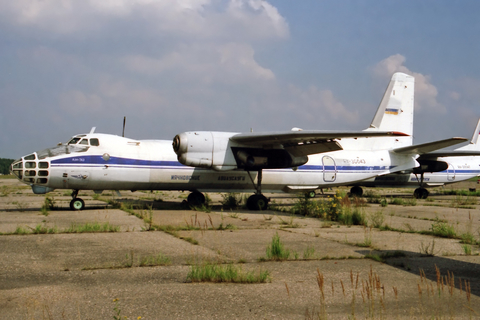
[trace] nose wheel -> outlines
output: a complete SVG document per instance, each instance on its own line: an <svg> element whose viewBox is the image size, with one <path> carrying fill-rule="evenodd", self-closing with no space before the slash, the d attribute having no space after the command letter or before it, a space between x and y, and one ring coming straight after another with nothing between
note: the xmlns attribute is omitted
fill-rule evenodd
<svg viewBox="0 0 480 320"><path fill-rule="evenodd" d="M77 211L82 210L85 208L85 204L83 200L81 198L77 198L77 197L79 190L74 190L72 193L72 199L70 203L70 209L74 211Z"/></svg>

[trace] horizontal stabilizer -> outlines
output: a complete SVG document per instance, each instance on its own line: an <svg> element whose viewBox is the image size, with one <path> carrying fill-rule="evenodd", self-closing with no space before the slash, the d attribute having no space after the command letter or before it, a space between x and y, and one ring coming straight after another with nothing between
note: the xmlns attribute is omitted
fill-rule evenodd
<svg viewBox="0 0 480 320"><path fill-rule="evenodd" d="M404 147L399 148L392 150L396 153L401 154L422 154L429 153L433 151L441 149L461 143L468 141L468 139L464 138L457 137L453 137L453 138L442 140L431 142L415 145Z"/></svg>

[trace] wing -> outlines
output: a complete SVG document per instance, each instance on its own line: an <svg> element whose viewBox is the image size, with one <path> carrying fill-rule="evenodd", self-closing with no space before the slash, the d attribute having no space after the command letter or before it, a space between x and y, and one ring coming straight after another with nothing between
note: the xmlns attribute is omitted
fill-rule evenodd
<svg viewBox="0 0 480 320"><path fill-rule="evenodd" d="M255 147L265 149L279 148L284 149L294 156L299 157L319 153L341 150L343 149L338 140L345 138L365 138L374 137L397 136L407 136L406 134L392 131L388 132L383 131L353 131L349 132L325 131L319 131L311 130L305 131L300 131L273 132L263 133L242 133L231 136L230 140L237 143L251 147Z"/></svg>
<svg viewBox="0 0 480 320"><path fill-rule="evenodd" d="M404 147L399 148L392 150L396 153L403 154L418 154L422 155L427 154L431 154L433 151L441 149L461 143L468 141L469 140L465 138L456 137L447 139L431 142L415 145Z"/></svg>

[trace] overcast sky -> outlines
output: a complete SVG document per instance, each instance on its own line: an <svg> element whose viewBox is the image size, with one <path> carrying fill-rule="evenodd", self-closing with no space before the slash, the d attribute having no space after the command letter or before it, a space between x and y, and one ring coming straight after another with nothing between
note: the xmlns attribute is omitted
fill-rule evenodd
<svg viewBox="0 0 480 320"><path fill-rule="evenodd" d="M369 125L392 74L400 70L416 77L415 116L415 143L456 136L470 137L480 114L480 1L407 0L397 1L358 1L224 0L0 0L0 158L14 158L67 141L72 135L89 132L94 125L98 132L121 135L123 116L127 117L125 136L136 139L172 139L177 133L195 130L222 131L256 131L289 130L293 127L323 130L361 130Z"/></svg>

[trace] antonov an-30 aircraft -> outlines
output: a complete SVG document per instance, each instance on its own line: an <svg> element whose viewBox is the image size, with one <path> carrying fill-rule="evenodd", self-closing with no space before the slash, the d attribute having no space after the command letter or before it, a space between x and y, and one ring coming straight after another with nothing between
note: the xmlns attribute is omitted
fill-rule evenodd
<svg viewBox="0 0 480 320"><path fill-rule="evenodd" d="M12 163L11 171L23 182L31 185L34 193L41 194L57 189L72 189L71 210L82 210L85 206L84 201L77 197L79 190L93 190L98 193L105 190L187 190L192 192L188 197L188 203L203 203L205 198L201 192L242 192L255 190L255 194L249 197L247 204L248 209L267 209L268 200L261 192L307 192L320 188L350 184L376 176L410 169L419 165L415 159L420 150L425 148L429 151L452 145L465 140L454 138L412 147L414 78L405 74L395 73L391 80L370 127L363 131L353 132L305 131L296 130L284 132L268 133L187 132L177 135L173 142L166 140L135 140L113 135L95 133L93 128L90 133L75 136L65 144L29 154Z"/></svg>
<svg viewBox="0 0 480 320"><path fill-rule="evenodd" d="M429 194L427 187L435 187L467 180L480 175L480 120L479 120L472 137L470 144L453 150L440 151L435 151L424 154L417 158L420 166L407 171L407 173L396 173L380 176L356 183L351 189L351 194L360 196L364 193L361 187L409 187L416 188L414 192L414 197L420 199L426 199Z"/></svg>

